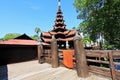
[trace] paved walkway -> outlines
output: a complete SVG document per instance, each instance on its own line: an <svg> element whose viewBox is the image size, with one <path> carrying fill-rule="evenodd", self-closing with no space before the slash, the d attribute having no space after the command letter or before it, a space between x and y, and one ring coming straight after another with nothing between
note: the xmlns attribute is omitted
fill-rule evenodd
<svg viewBox="0 0 120 80"><path fill-rule="evenodd" d="M62 67L56 68L52 68L51 65L46 63L42 64L38 64L38 62L36 59L35 61L21 62L23 63L10 64L6 66L1 66L0 69L0 80L110 80L108 79L102 78L99 76L91 75L89 78L83 79L77 77L76 70L69 69Z"/></svg>

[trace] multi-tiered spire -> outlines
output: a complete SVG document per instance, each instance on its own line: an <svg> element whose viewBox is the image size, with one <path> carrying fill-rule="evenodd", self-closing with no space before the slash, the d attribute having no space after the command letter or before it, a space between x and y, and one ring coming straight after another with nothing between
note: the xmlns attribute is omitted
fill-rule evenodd
<svg viewBox="0 0 120 80"><path fill-rule="evenodd" d="M65 26L64 22L61 9L61 5L60 0L58 0L58 9L56 18L54 27L55 31L57 29L61 29L59 28L64 29L65 29L66 24Z"/></svg>
<svg viewBox="0 0 120 80"><path fill-rule="evenodd" d="M55 20L55 24L54 25L53 30L52 30L48 32L42 32L41 37L41 38L44 44L45 43L46 43L50 45L53 34L55 38L56 38L58 46L60 46L57 48L61 48L65 49L66 47L66 41L68 43L70 48L74 47L73 46L73 38L76 32L75 30L70 30L66 29L66 24L65 26L64 20L62 14L61 5L60 0L58 0L58 8L57 15ZM44 45L43 43L43 45L45 48L49 46L48 45Z"/></svg>

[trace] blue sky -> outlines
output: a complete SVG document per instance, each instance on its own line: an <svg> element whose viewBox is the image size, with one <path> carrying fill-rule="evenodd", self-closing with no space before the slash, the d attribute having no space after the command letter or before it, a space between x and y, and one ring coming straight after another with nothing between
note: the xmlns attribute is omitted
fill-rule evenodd
<svg viewBox="0 0 120 80"><path fill-rule="evenodd" d="M18 33L22 34L25 33L29 35L30 36L34 35L35 33L34 31L35 27L39 27L42 31L49 31L53 29L54 22L55 20L56 14L58 7L57 7L58 5L57 0L0 0L0 38L4 37L5 34L10 33ZM80 21L80 20L77 19L77 15L75 7L73 5L74 0L61 0L61 7L62 9L65 22L66 26L67 24L66 28L71 29L73 28L71 27L77 27L79 25Z"/></svg>

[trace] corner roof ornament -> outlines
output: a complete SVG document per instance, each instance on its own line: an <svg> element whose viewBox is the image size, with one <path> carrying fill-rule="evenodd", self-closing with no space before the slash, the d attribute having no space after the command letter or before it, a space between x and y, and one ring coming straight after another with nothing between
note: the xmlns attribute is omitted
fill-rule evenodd
<svg viewBox="0 0 120 80"><path fill-rule="evenodd" d="M82 40L82 38L79 32L80 31L76 31L76 33L74 37L74 40Z"/></svg>
<svg viewBox="0 0 120 80"><path fill-rule="evenodd" d="M52 35L51 43L52 42L57 41L55 37L55 35Z"/></svg>

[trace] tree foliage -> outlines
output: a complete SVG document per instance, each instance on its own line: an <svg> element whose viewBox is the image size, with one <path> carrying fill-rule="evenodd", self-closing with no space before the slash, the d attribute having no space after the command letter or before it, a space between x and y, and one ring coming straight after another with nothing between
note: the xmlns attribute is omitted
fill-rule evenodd
<svg viewBox="0 0 120 80"><path fill-rule="evenodd" d="M114 46L115 47L120 49L120 0L75 0L74 2L74 6L75 6L78 13L79 13L78 18L78 19L82 19L85 20L81 23L79 28L81 28L84 33L89 35L91 40L95 41L100 35L105 39L107 43Z"/></svg>
<svg viewBox="0 0 120 80"><path fill-rule="evenodd" d="M39 27L36 27L35 30L36 34L39 34L41 31Z"/></svg>
<svg viewBox="0 0 120 80"><path fill-rule="evenodd" d="M0 41L4 41L4 39L2 38L0 38Z"/></svg>
<svg viewBox="0 0 120 80"><path fill-rule="evenodd" d="M36 27L35 30L37 37L38 42L40 40L40 36L41 30L39 27ZM36 37L35 35L34 38Z"/></svg>
<svg viewBox="0 0 120 80"><path fill-rule="evenodd" d="M34 40L37 40L38 39L38 35L34 35L30 37Z"/></svg>
<svg viewBox="0 0 120 80"><path fill-rule="evenodd" d="M3 39L3 40L7 40L16 38L17 37L21 35L17 33L9 33L5 35Z"/></svg>

